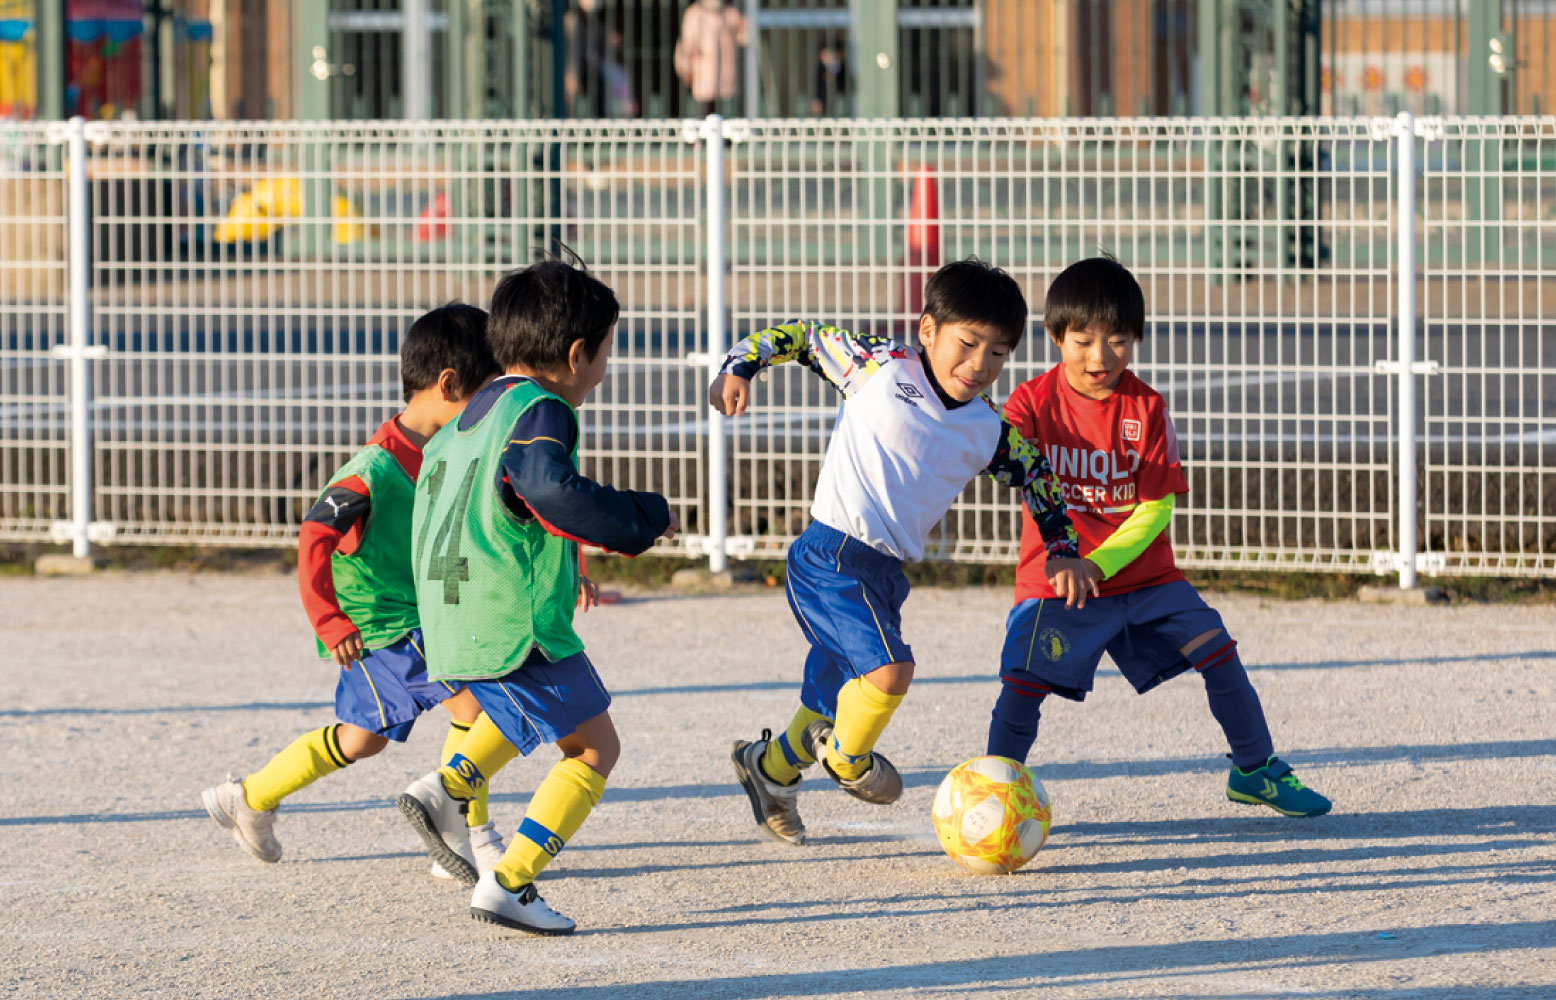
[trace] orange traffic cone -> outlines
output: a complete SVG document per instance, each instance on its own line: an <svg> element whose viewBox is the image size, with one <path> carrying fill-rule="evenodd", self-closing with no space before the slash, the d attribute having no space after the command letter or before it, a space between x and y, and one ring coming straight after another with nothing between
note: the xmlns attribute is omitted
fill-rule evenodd
<svg viewBox="0 0 1556 1000"><path fill-rule="evenodd" d="M447 194L441 192L436 194L429 205L420 213L415 233L416 242L426 243L446 239L449 231L448 219L449 209Z"/></svg>
<svg viewBox="0 0 1556 1000"><path fill-rule="evenodd" d="M932 167L925 165L919 168L913 182L908 213L905 279L908 311L911 315L911 330L916 332L919 318L923 309L923 286L941 263L941 237L938 206L938 187Z"/></svg>

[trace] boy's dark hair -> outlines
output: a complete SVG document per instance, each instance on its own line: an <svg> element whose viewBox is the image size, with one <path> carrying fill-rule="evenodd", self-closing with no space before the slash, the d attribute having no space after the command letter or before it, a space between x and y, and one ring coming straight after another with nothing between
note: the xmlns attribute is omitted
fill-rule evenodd
<svg viewBox="0 0 1556 1000"><path fill-rule="evenodd" d="M582 339L587 356L593 360L619 318L620 305L612 290L581 267L565 260L546 259L503 277L493 293L488 331L496 361L505 370L517 365L544 372L566 367L572 343Z"/></svg>
<svg viewBox="0 0 1556 1000"><path fill-rule="evenodd" d="M1062 342L1067 330L1084 329L1106 334L1125 333L1137 341L1144 340L1145 305L1142 290L1131 272L1110 255L1080 261L1071 265L1058 275L1048 289L1044 312L1044 323L1055 340Z"/></svg>
<svg viewBox="0 0 1556 1000"><path fill-rule="evenodd" d="M476 392L485 381L501 372L488 342L486 311L468 304L453 302L425 313L414 322L403 339L400 347L401 375L404 399L408 402L415 393L435 385L441 372L446 369L454 369L461 397L467 398Z"/></svg>
<svg viewBox="0 0 1556 1000"><path fill-rule="evenodd" d="M1008 339L1012 348L1019 344L1027 323L1028 307L1020 286L1007 272L975 257L943 265L929 280L925 287L923 313L930 316L938 327L950 323L975 324L988 327Z"/></svg>

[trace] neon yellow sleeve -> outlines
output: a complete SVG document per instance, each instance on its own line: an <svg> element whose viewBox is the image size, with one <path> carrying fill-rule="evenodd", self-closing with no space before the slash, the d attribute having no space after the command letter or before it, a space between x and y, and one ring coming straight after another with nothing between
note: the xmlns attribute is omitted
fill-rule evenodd
<svg viewBox="0 0 1556 1000"><path fill-rule="evenodd" d="M1175 497L1171 494L1160 499L1140 502L1121 525L1100 545L1086 557L1102 571L1104 579L1111 578L1141 555L1167 526L1175 505Z"/></svg>

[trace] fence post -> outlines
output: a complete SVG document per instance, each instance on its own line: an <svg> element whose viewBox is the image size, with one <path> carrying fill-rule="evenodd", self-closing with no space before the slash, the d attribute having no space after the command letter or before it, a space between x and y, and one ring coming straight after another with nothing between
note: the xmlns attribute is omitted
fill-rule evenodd
<svg viewBox="0 0 1556 1000"><path fill-rule="evenodd" d="M1417 503L1415 447L1415 217L1415 120L1411 112L1400 112L1394 125L1397 141L1397 211L1398 221L1397 274L1397 345L1399 436L1399 585L1402 590L1416 587Z"/></svg>
<svg viewBox="0 0 1556 1000"><path fill-rule="evenodd" d="M90 555L89 530L92 520L90 372L88 368L90 319L89 276L89 239L87 153L84 118L77 116L68 120L66 133L67 187L69 357L70 365L70 425L72 472L71 533L74 557L86 560Z"/></svg>
<svg viewBox="0 0 1556 1000"><path fill-rule="evenodd" d="M707 240L706 244L709 380L715 377L728 348L725 311L725 252L724 151L723 118L716 113L705 118L701 131L705 146ZM727 516L728 490L726 417L709 407L709 467L708 526L709 570L721 573L727 569Z"/></svg>

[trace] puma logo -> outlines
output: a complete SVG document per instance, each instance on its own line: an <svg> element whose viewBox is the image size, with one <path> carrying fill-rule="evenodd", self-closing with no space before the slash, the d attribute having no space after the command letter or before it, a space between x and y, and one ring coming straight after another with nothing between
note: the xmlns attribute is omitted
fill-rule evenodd
<svg viewBox="0 0 1556 1000"><path fill-rule="evenodd" d="M344 508L334 500L335 499L327 494L322 499L331 506L333 513L337 516L341 513Z"/></svg>

